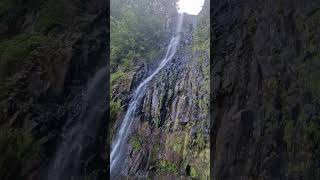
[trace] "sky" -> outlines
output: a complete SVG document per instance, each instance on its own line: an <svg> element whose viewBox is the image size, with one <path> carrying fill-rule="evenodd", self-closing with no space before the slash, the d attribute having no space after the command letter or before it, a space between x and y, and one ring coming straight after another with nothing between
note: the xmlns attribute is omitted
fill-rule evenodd
<svg viewBox="0 0 320 180"><path fill-rule="evenodd" d="M178 12L180 13L184 13L182 12L189 14L196 15L201 11L204 1L205 0L179 0L178 5Z"/></svg>

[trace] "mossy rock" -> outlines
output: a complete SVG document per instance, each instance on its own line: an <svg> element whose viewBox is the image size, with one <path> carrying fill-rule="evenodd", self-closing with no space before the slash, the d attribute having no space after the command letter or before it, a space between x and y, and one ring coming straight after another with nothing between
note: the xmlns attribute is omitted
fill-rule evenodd
<svg viewBox="0 0 320 180"><path fill-rule="evenodd" d="M111 74L111 79L110 77L111 81L110 79L111 82L111 85L115 84L116 82L126 76L126 75L123 71L119 70Z"/></svg>
<svg viewBox="0 0 320 180"><path fill-rule="evenodd" d="M158 154L160 149L160 145L158 143L154 143L152 148L151 155L151 163L152 163L156 162Z"/></svg>
<svg viewBox="0 0 320 180"><path fill-rule="evenodd" d="M32 51L46 42L47 38L44 36L38 33L33 33L31 34L22 34L6 40L0 42L0 67L1 77L6 77L11 75L15 73L23 64L27 62L28 57Z"/></svg>
<svg viewBox="0 0 320 180"><path fill-rule="evenodd" d="M67 10L66 4L67 3L62 0L48 0L43 3L42 3L39 17L38 21L36 25L36 30L40 32L46 32L48 31L55 26L61 25L60 26L64 25L68 18L67 13L68 11L72 11L72 9Z"/></svg>
<svg viewBox="0 0 320 180"><path fill-rule="evenodd" d="M161 160L158 165L159 167L159 171L161 172L170 173L177 174L178 172L178 167L173 163L169 161L165 160Z"/></svg>
<svg viewBox="0 0 320 180"><path fill-rule="evenodd" d="M111 121L112 123L116 121L114 120L116 120L119 113L122 112L122 108L120 100L111 100L110 103L110 115Z"/></svg>
<svg viewBox="0 0 320 180"><path fill-rule="evenodd" d="M141 150L142 148L142 142L140 138L141 137L135 136L134 136L130 139L130 143L133 149L133 151L137 152Z"/></svg>

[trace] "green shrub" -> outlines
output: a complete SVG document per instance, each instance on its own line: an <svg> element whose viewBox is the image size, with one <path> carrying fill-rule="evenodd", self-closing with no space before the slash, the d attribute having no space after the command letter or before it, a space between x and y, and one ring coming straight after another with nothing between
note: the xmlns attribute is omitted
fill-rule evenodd
<svg viewBox="0 0 320 180"><path fill-rule="evenodd" d="M284 131L284 135L283 139L286 143L289 150L292 144L293 133L294 129L294 125L292 120L286 120L285 123Z"/></svg>
<svg viewBox="0 0 320 180"><path fill-rule="evenodd" d="M195 168L193 167L191 167L190 172L190 176L194 178L195 178L199 175L196 174L198 174Z"/></svg>
<svg viewBox="0 0 320 180"><path fill-rule="evenodd" d="M142 147L142 143L140 138L138 136L134 136L130 139L130 143L132 146L133 150L137 152L138 151L140 151Z"/></svg>
<svg viewBox="0 0 320 180"><path fill-rule="evenodd" d="M176 174L178 173L178 169L176 165L173 163L169 161L165 160L161 160L159 163L159 169L161 172L172 173Z"/></svg>
<svg viewBox="0 0 320 180"><path fill-rule="evenodd" d="M129 69L132 65L133 63L133 59L127 58L125 58L123 62L123 64L122 64L125 69Z"/></svg>
<svg viewBox="0 0 320 180"><path fill-rule="evenodd" d="M121 103L120 100L114 101L113 99L110 103L110 116L113 123L116 119L117 117L117 115L120 114L118 113L122 111Z"/></svg>
<svg viewBox="0 0 320 180"><path fill-rule="evenodd" d="M140 0L134 1L112 0L110 4L111 5L110 20L110 29L111 33L110 36L110 64L112 68L116 68L120 67L129 68L137 62L140 62L144 60L154 60L157 54L155 54L158 50L158 44L165 39L166 30L162 27L165 20L165 14L167 14L170 8L159 11L158 5L160 5L157 0ZM174 8L174 3L168 4L168 5Z"/></svg>
<svg viewBox="0 0 320 180"><path fill-rule="evenodd" d="M123 71L119 70L117 71L116 72L111 74L111 85L115 83L116 81L120 79L126 75Z"/></svg>
<svg viewBox="0 0 320 180"><path fill-rule="evenodd" d="M39 45L45 42L46 41L46 37L38 33L33 33L31 34L24 34L20 35L8 40L2 41L0 44L0 53L2 56L2 58L8 58L12 57L12 58L16 57L18 58L26 56L32 50Z"/></svg>

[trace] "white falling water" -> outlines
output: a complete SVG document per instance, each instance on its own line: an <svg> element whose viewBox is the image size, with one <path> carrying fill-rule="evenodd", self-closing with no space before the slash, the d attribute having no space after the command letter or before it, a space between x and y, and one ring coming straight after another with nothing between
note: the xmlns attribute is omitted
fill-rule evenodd
<svg viewBox="0 0 320 180"><path fill-rule="evenodd" d="M64 128L64 136L63 140L59 146L57 150L56 155L49 167L47 180L62 180L79 179L81 170L80 163L83 152L87 147L88 143L84 143L84 140L89 137L95 140L96 136L96 131L102 119L99 115L105 108L100 104L104 105L106 96L105 93L107 83L105 77L107 73L107 67L103 67L103 68L96 72L95 76L90 80L84 93L80 100L76 99L76 104L75 109L79 114L70 113L70 117L68 117L66 124Z"/></svg>
<svg viewBox="0 0 320 180"><path fill-rule="evenodd" d="M158 74L161 69L163 69L166 64L172 59L176 52L180 39L180 35L183 22L183 14L179 14L175 35L173 36L167 49L166 54L164 58L159 65L155 71L138 86L136 90L135 90L127 111L121 125L115 140L112 145L112 148L110 156L110 173L112 174L115 169L121 164L121 160L123 160L122 153L123 155L123 148L126 142L131 126L133 122L136 110L141 100L144 95L146 86L154 77L154 76Z"/></svg>

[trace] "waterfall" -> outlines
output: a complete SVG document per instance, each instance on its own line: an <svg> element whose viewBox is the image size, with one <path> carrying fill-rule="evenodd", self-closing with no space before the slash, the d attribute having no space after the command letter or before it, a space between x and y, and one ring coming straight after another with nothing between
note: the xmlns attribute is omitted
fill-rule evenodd
<svg viewBox="0 0 320 180"><path fill-rule="evenodd" d="M89 82L85 90L79 98L75 98L72 103L72 110L69 114L63 130L63 139L58 148L55 157L50 165L48 169L48 180L61 180L80 179L82 166L81 160L86 157L86 153L90 147L94 146L97 140L96 135L97 129L101 126L101 122L104 120L106 112L106 101L107 95L106 91L108 83L106 80L107 68L105 67L95 73L94 77Z"/></svg>
<svg viewBox="0 0 320 180"><path fill-rule="evenodd" d="M154 78L154 76L158 74L161 69L163 69L166 64L172 59L176 52L180 39L181 30L183 22L183 14L179 14L175 33L170 42L167 49L165 56L153 73L142 82L137 88L134 92L131 100L128 107L127 111L121 124L115 140L113 141L112 146L110 157L110 174L115 174L117 169L121 166L121 162L123 163L124 158L123 156L125 144L130 131L131 126L133 122L135 116L135 112L143 97L146 89L147 84Z"/></svg>

